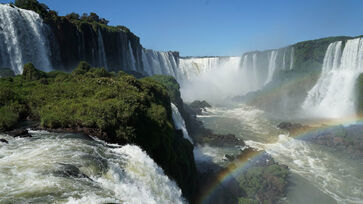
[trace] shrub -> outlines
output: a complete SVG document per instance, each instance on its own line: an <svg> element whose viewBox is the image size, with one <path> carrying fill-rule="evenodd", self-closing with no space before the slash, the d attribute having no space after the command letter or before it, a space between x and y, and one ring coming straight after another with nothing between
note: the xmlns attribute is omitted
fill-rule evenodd
<svg viewBox="0 0 363 204"><path fill-rule="evenodd" d="M45 77L46 75L45 73L41 71L36 69L34 65L32 63L28 63L24 65L23 70L22 76L24 80L28 80L30 81L35 80L39 80L41 78Z"/></svg>

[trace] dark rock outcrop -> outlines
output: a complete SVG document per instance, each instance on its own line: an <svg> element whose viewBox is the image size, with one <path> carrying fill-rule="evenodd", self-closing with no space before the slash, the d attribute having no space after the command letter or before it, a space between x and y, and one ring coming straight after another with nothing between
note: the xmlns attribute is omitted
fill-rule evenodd
<svg viewBox="0 0 363 204"><path fill-rule="evenodd" d="M81 61L88 61L92 66L99 67L104 67L109 71L132 70L140 72L143 72L142 58L142 47L139 38L131 32L127 30L123 30L112 27L83 22L73 22L64 17L60 17L51 21L47 21L54 35L52 59L52 63L56 69L70 71Z"/></svg>
<svg viewBox="0 0 363 204"><path fill-rule="evenodd" d="M19 137L23 138L28 137L33 137L29 134L28 130L24 129L15 129L15 130L4 132L7 134L14 137Z"/></svg>
<svg viewBox="0 0 363 204"><path fill-rule="evenodd" d="M308 129L311 128L311 127L297 123L286 122L282 122L280 123L276 126L280 129L288 131L292 134L294 134Z"/></svg>
<svg viewBox="0 0 363 204"><path fill-rule="evenodd" d="M209 108L212 107L209 103L204 100L202 101L197 100L195 101L194 101L188 105L188 106L190 110L193 115L200 115L205 108Z"/></svg>
<svg viewBox="0 0 363 204"><path fill-rule="evenodd" d="M0 142L8 144L8 141L4 139L0 139Z"/></svg>

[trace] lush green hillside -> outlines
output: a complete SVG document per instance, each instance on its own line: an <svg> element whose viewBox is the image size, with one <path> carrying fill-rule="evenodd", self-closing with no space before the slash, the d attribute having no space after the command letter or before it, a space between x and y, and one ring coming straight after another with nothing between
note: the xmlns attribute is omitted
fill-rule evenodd
<svg viewBox="0 0 363 204"><path fill-rule="evenodd" d="M176 180L186 197L191 197L196 187L196 171L193 154L193 147L191 143L182 137L182 133L174 129L169 95L163 85L151 79L143 79L139 80L122 72L110 73L102 68L92 68L87 63L83 62L70 74L58 71L47 73L41 72L31 64L26 64L22 75L14 77L0 79L0 129L4 131L12 129L20 122L26 120L36 121L41 128L71 131L79 131L94 135L106 141L121 144L132 143L141 146L166 172L170 176Z"/></svg>

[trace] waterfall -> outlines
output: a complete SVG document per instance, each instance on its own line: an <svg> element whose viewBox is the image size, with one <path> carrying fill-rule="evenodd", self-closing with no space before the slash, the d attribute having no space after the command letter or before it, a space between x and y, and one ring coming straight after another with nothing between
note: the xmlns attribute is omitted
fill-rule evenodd
<svg viewBox="0 0 363 204"><path fill-rule="evenodd" d="M343 52L342 51L342 41L331 43L327 49L323 63L322 72L317 82L309 92L302 106L302 108L315 116L320 117L335 118L344 116L355 115L354 90L355 83L359 74L363 72L363 42L362 38L357 38L355 39L347 40Z"/></svg>
<svg viewBox="0 0 363 204"><path fill-rule="evenodd" d="M17 139L13 137L0 134L0 139L6 139L9 143L5 145L0 144L0 203L109 203L176 203L180 204L185 202L179 187L165 175L163 170L140 148L134 145L122 145L108 144L102 141L78 134L56 133L51 133L44 131L30 131L32 138Z"/></svg>
<svg viewBox="0 0 363 204"><path fill-rule="evenodd" d="M142 49L142 59L144 67L144 71L149 75L163 74L172 76L179 80L179 75L180 75L178 66L177 59L173 54L172 52L163 52L146 49Z"/></svg>
<svg viewBox="0 0 363 204"><path fill-rule="evenodd" d="M102 34L99 28L98 31L98 55L99 61L98 59L99 65L100 66L104 66L105 69L108 69L106 56L105 51L105 50Z"/></svg>
<svg viewBox="0 0 363 204"><path fill-rule="evenodd" d="M193 142L189 135L187 130L186 127L185 122L178 109L173 103L171 103L172 111L172 116L174 123L175 127L183 132L183 137L188 140L193 144Z"/></svg>
<svg viewBox="0 0 363 204"><path fill-rule="evenodd" d="M131 68L131 70L136 71L137 71L136 65L136 61L134 56L132 47L130 42L128 43L128 47L131 63L131 67L129 69Z"/></svg>
<svg viewBox="0 0 363 204"><path fill-rule="evenodd" d="M242 76L241 80L245 81L246 82L250 82L243 84L246 86L245 91L246 93L250 91L254 91L259 89L260 88L259 81L258 72L258 68L257 64L258 58L257 53L252 53L254 54L245 54L242 59L241 66L242 64L241 70L242 68Z"/></svg>
<svg viewBox="0 0 363 204"><path fill-rule="evenodd" d="M268 72L268 73L265 83L264 81L264 85L265 85L272 81L272 79L276 69L276 60L278 51L274 50L270 52L269 55Z"/></svg>
<svg viewBox="0 0 363 204"><path fill-rule="evenodd" d="M290 70L294 69L293 68L294 60L294 47L291 48L290 59Z"/></svg>
<svg viewBox="0 0 363 204"><path fill-rule="evenodd" d="M283 55L282 68L282 70L286 70L286 50L284 50Z"/></svg>
<svg viewBox="0 0 363 204"><path fill-rule="evenodd" d="M23 70L23 65L29 62L33 63L36 67L45 71L50 71L52 68L50 60L51 51L49 47L49 43L46 36L50 33L48 27L43 22L39 15L32 11L21 9L8 5L0 4L0 68L7 67L12 69L17 74L21 74Z"/></svg>
<svg viewBox="0 0 363 204"><path fill-rule="evenodd" d="M219 58L215 57L204 57L202 58L181 58L179 62L179 66L180 70L184 73L186 79L192 79L199 76L204 73L210 72L217 68L219 64Z"/></svg>
<svg viewBox="0 0 363 204"><path fill-rule="evenodd" d="M240 66L243 64L242 57L202 57L200 58L183 58L179 59L179 68L184 80L180 81L181 85L181 92L182 96L186 101L201 100L206 100L213 103L216 102L223 102L226 97L231 97L245 93L245 91L249 89L249 84L248 77L244 73L244 68ZM251 72L253 70L249 68L247 72Z"/></svg>
<svg viewBox="0 0 363 204"><path fill-rule="evenodd" d="M225 71L238 70L240 67L241 57L199 57L201 58L195 57L191 57L193 58L183 58L179 59L179 67L180 71L184 77L185 79L190 80L197 78L204 74L217 71Z"/></svg>

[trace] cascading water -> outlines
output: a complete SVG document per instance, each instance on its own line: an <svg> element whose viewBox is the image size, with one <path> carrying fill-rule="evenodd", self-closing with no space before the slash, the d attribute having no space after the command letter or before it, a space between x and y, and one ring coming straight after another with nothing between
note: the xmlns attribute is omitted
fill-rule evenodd
<svg viewBox="0 0 363 204"><path fill-rule="evenodd" d="M133 71L137 71L136 66L136 61L134 56L132 47L130 42L129 42L128 47L131 63L131 68Z"/></svg>
<svg viewBox="0 0 363 204"><path fill-rule="evenodd" d="M173 117L174 124L176 127L176 129L182 130L184 138L188 140L193 144L193 142L189 135L186 127L185 122L178 109L173 103L171 103L172 111L172 119Z"/></svg>
<svg viewBox="0 0 363 204"><path fill-rule="evenodd" d="M171 104L171 108L173 112L172 113L174 124L176 128L177 129L182 131L183 133L184 138L188 140L193 144L193 140L190 137L188 133L188 131L185 125L185 122L178 109L178 107L172 103Z"/></svg>
<svg viewBox="0 0 363 204"><path fill-rule="evenodd" d="M205 73L214 71L219 68L220 62L219 58L217 57L205 57L201 58L181 58L179 62L179 66L180 72L182 72L184 75L186 79L190 80L199 76Z"/></svg>
<svg viewBox="0 0 363 204"><path fill-rule="evenodd" d="M329 149L300 140L292 138L286 135L279 135L277 143L263 143L252 141L246 141L246 144L257 149L264 150L271 155L274 159L283 164L288 165L290 169L293 173L301 176L313 184L313 187L317 188L324 193L335 200L325 201L326 198L319 196L319 199L315 200L313 198L312 202L317 202L320 198L325 203L334 203L345 204L349 203L351 204L360 203L362 196L361 192L363 190L361 174L357 169L360 169L362 165L339 155L332 155ZM302 203L298 198L290 198L288 194L289 203ZM302 198L306 201L310 198Z"/></svg>
<svg viewBox="0 0 363 204"><path fill-rule="evenodd" d="M166 176L161 168L143 151L139 147L132 145L121 146L108 144L82 135L53 133L42 131L30 131L32 138L15 138L5 135L0 135L1 139L6 139L9 143L0 143L0 203L131 203L185 203L180 190L177 185Z"/></svg>
<svg viewBox="0 0 363 204"><path fill-rule="evenodd" d="M105 67L103 68L108 69L106 56L104 44L102 34L99 28L98 31L98 54L99 62L100 64L98 65Z"/></svg>
<svg viewBox="0 0 363 204"><path fill-rule="evenodd" d="M258 89L260 85L259 84L257 76L258 76L257 71L257 57L256 53L252 54L245 54L242 58L242 63L241 61L242 68L241 66L242 72L243 77L244 75L244 80L247 80L251 83L246 84L247 88L247 92L250 91L254 91Z"/></svg>
<svg viewBox="0 0 363 204"><path fill-rule="evenodd" d="M203 58L181 58L179 61L179 67L180 71L185 78L181 81L181 94L186 101L191 101L197 99L201 99L213 102L218 102L226 97L238 95L244 92L244 86L247 82L244 77L242 69L240 67L241 57L205 57Z"/></svg>
<svg viewBox="0 0 363 204"><path fill-rule="evenodd" d="M293 68L294 62L294 47L291 48L290 59L290 70L294 69Z"/></svg>
<svg viewBox="0 0 363 204"><path fill-rule="evenodd" d="M303 109L312 115L317 117L336 118L355 115L354 88L357 77L363 72L363 40L359 38L347 40L344 49L342 53L342 41L331 43L328 48L325 55L321 75L314 87L308 92L308 95L302 106Z"/></svg>
<svg viewBox="0 0 363 204"><path fill-rule="evenodd" d="M178 65L176 57L174 56L172 52L163 52L146 49L142 49L142 59L144 67L144 71L148 74L151 75L162 74L169 75L174 77L178 80L181 80L179 76L178 69Z"/></svg>
<svg viewBox="0 0 363 204"><path fill-rule="evenodd" d="M278 52L279 51L274 50L270 52L269 55L268 72L268 73L265 83L264 81L264 85L268 84L272 79L276 69L276 60Z"/></svg>
<svg viewBox="0 0 363 204"><path fill-rule="evenodd" d="M38 14L32 11L21 9L8 5L0 4L0 68L7 67L12 69L17 74L21 74L23 70L23 65L29 62L33 63L36 67L45 71L50 71L52 68L50 60L51 51L46 37L51 33Z"/></svg>

